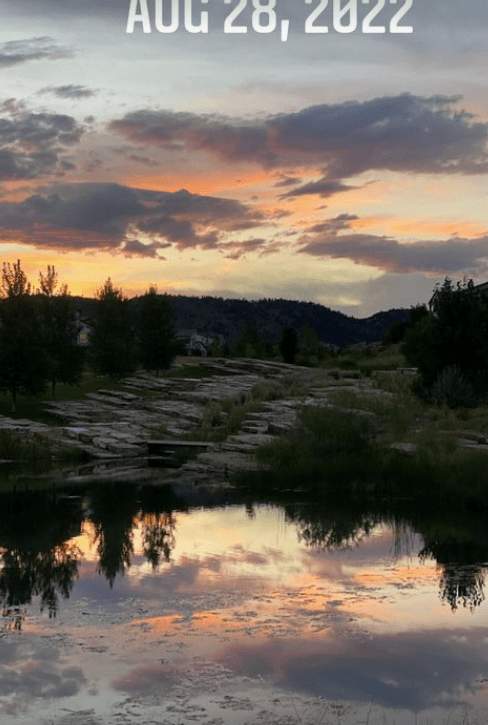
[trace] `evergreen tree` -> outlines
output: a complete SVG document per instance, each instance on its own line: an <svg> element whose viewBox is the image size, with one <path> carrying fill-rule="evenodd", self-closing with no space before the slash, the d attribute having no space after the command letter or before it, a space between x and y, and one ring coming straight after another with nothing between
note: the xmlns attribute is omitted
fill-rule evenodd
<svg viewBox="0 0 488 725"><path fill-rule="evenodd" d="M79 383L81 378L84 354L82 349L78 346L76 341L77 329L76 313L66 285L62 285L61 289L56 293L58 277L54 266L48 266L46 275L39 273L40 285L40 293L39 297L41 313L43 317L46 349L50 359L52 394L54 398L56 382L60 382L71 385Z"/></svg>
<svg viewBox="0 0 488 725"><path fill-rule="evenodd" d="M115 378L120 378L134 371L136 359L136 347L133 327L127 298L123 294L121 290L114 287L109 277L103 287L97 291L96 296L98 301L96 318L93 333L91 337L90 346L92 364L99 373Z"/></svg>
<svg viewBox="0 0 488 725"><path fill-rule="evenodd" d="M325 357L326 351L319 341L315 330L307 321L302 328L299 342L300 362L306 365L315 365Z"/></svg>
<svg viewBox="0 0 488 725"><path fill-rule="evenodd" d="M46 344L44 322L30 284L18 261L12 265L4 263L1 282L3 298L0 302L0 386L12 394L12 412L16 411L17 395L22 392L33 394L41 393L50 375L50 361L46 349Z"/></svg>
<svg viewBox="0 0 488 725"><path fill-rule="evenodd" d="M177 351L177 342L173 332L171 309L168 297L157 293L157 288L152 285L142 299L141 320L139 330L139 349L141 362L145 369L153 371L158 375L160 369L169 369Z"/></svg>
<svg viewBox="0 0 488 725"><path fill-rule="evenodd" d="M265 358L265 352L263 343L259 335L256 323L251 320L247 320L237 339L233 349L233 354L236 356L250 358Z"/></svg>
<svg viewBox="0 0 488 725"><path fill-rule="evenodd" d="M282 334L279 345L280 352L285 363L294 363L298 349L298 337L294 328L290 326L284 328Z"/></svg>

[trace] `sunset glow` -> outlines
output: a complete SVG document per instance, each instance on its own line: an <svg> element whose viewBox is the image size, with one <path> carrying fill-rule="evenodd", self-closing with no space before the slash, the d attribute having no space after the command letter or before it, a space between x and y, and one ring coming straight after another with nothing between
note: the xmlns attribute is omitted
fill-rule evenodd
<svg viewBox="0 0 488 725"><path fill-rule="evenodd" d="M317 301L358 316L427 300L436 281L471 276L479 283L488 277L488 224L485 210L488 126L486 109L487 17L482 0L470 0L462 5L416 0L401 21L408 28L397 32L389 5L374 15L384 34L372 30L361 5L355 32L341 29L346 19L333 19L333 7L316 15L303 4L282 0L270 16L272 32L260 29L269 11L247 8L231 19L227 7L209 0L209 33L191 33L181 20L178 32L161 33L137 19L127 33L129 3L112 0L97 2L6 0L2 20L4 39L0 46L0 69L3 81L0 103L0 227L1 261L20 260L33 277L47 264L54 264L72 293L92 296L110 275L129 297L142 293L151 283L170 293L256 298L275 297ZM248 30L233 32L233 23ZM367 283L375 280L374 295Z"/></svg>

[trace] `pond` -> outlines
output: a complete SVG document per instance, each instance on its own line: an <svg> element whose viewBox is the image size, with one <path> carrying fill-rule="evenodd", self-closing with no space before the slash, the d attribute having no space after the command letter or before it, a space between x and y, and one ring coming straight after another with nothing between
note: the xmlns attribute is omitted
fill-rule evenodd
<svg viewBox="0 0 488 725"><path fill-rule="evenodd" d="M312 500L305 493L263 497L246 490L213 491L188 487L149 486L102 482L78 487L11 491L0 495L0 603L2 611L0 638L0 721L5 725L243 725L247 724L374 725L474 725L488 722L488 612L483 592L488 540L483 517L419 511L412 503L394 511L365 505Z"/></svg>

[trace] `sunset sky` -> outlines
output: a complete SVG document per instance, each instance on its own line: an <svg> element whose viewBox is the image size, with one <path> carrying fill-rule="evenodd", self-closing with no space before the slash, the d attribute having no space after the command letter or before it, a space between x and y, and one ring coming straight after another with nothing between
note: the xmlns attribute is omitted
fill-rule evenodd
<svg viewBox="0 0 488 725"><path fill-rule="evenodd" d="M32 281L52 263L73 294L92 296L108 276L131 297L155 284L162 293L252 298L283 298L313 301L359 317L428 300L436 281L471 277L478 283L488 279L488 218L486 204L488 168L488 12L485 0L225 0L180 0L179 18L174 0L3 0L0 46L1 95L0 100L0 263L19 260ZM194 30L208 12L208 32L191 32L187 4Z"/></svg>

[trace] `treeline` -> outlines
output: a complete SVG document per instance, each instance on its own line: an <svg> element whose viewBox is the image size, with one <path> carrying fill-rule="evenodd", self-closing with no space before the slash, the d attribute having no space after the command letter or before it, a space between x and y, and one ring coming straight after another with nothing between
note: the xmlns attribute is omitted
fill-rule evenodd
<svg viewBox="0 0 488 725"><path fill-rule="evenodd" d="M241 329L234 344L229 348L216 345L212 350L212 355L228 355L239 357L266 359L276 359L280 357L287 363L297 363L303 365L317 365L334 354L333 348L326 346L320 342L314 329L309 323L305 323L299 332L292 326L287 326L283 328L278 342L274 344L267 340L263 340L259 333L257 323L252 320L248 320Z"/></svg>
<svg viewBox="0 0 488 725"><path fill-rule="evenodd" d="M265 299L254 301L242 299L226 299L208 296L200 297L189 297L178 295L170 295L175 329L193 329L210 336L223 335L231 350L247 322L251 320L256 326L260 337L264 343L278 344L284 328L291 325L300 336L305 325L309 325L315 332L319 340L327 345L341 348L355 343L380 341L385 330L398 321L409 320L409 309L395 309L379 312L369 318L361 319L349 316L317 303L283 299ZM137 309L138 299L133 299L130 303ZM88 315L89 302L84 299Z"/></svg>
<svg viewBox="0 0 488 725"><path fill-rule="evenodd" d="M11 394L13 412L19 393L40 394L50 383L54 397L56 383L74 385L80 383L85 363L89 363L96 372L116 378L129 374L141 364L145 369L157 372L170 366L175 355L181 351L173 331L170 305L166 296L158 294L154 286L142 297L140 323L136 332L127 299L109 278L96 294L97 305L88 347L78 345L79 322L75 304L66 284L59 285L55 266L48 266L46 274L39 273L39 287L34 288L18 262L12 265L4 263L1 277L0 322L0 389Z"/></svg>

